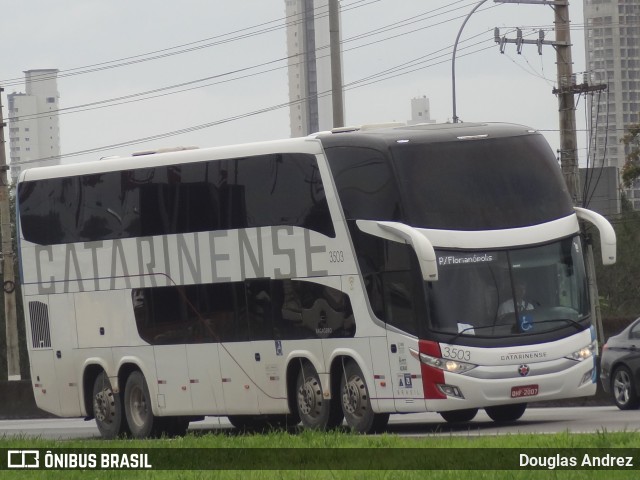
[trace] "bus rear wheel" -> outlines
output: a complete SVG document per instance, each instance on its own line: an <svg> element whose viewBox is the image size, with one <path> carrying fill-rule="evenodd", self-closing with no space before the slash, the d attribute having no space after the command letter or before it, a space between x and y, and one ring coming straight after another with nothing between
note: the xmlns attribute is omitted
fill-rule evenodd
<svg viewBox="0 0 640 480"><path fill-rule="evenodd" d="M512 422L517 420L522 417L527 407L526 402L521 404L503 405L491 407L486 407L485 411L490 418L496 422Z"/></svg>
<svg viewBox="0 0 640 480"><path fill-rule="evenodd" d="M103 370L96 379L93 386L93 412L99 432L104 439L113 439L124 433L127 433L126 422L122 406L120 395L114 392L108 376Z"/></svg>
<svg viewBox="0 0 640 480"><path fill-rule="evenodd" d="M389 419L389 413L383 413L379 414L374 412L371 405L369 392L361 370L355 362L349 361L344 365L343 376L340 387L340 395L343 414L348 426L354 431L361 433L371 433L379 431L385 428Z"/></svg>
<svg viewBox="0 0 640 480"><path fill-rule="evenodd" d="M306 428L320 430L324 430L334 428L342 423L342 412L337 402L333 402L329 399L324 397L323 390L319 376L314 367L310 363L305 362L299 372L296 385L296 402L298 414L302 423Z"/></svg>
<svg viewBox="0 0 640 480"><path fill-rule="evenodd" d="M478 412L478 409L473 408L471 409L466 409L447 411L439 412L444 419L446 421L450 423L462 423L470 421L475 417Z"/></svg>
<svg viewBox="0 0 640 480"><path fill-rule="evenodd" d="M143 375L140 371L134 371L129 376L126 382L124 398L124 408L128 425L132 436L139 439L156 436L161 432L161 423L160 419L154 416L152 410L151 399L146 381Z"/></svg>

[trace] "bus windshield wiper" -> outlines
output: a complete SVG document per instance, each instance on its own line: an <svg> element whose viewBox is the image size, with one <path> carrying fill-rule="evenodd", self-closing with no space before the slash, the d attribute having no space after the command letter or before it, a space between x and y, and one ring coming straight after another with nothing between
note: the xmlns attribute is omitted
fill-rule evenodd
<svg viewBox="0 0 640 480"><path fill-rule="evenodd" d="M469 331L473 331L504 326L508 326L513 325L510 321L509 323L504 323L473 327L475 326L470 326L461 330L452 337L447 343L452 343L456 340L462 335ZM535 321L531 322L531 325L559 322L565 322L573 326L578 330L582 331L585 327L577 321L567 318L557 318L555 319L550 319ZM530 333L536 333L535 331ZM520 332L523 333L528 333L526 332Z"/></svg>
<svg viewBox="0 0 640 480"><path fill-rule="evenodd" d="M576 329L581 330L585 329L586 328L577 321L567 318L554 318L556 319L551 319L535 321L531 322L532 325L548 323L559 322L565 322L570 324L576 328Z"/></svg>
<svg viewBox="0 0 640 480"><path fill-rule="evenodd" d="M449 341L449 343L455 342L454 341L466 332L473 330L474 332L478 330L503 326L508 326L513 324L511 323L502 323L500 324L496 324L481 326L470 326L461 330L452 337Z"/></svg>

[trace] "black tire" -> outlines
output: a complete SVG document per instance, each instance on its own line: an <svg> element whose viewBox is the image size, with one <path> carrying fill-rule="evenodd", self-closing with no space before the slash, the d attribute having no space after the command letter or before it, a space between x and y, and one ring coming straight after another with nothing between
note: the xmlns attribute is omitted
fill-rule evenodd
<svg viewBox="0 0 640 480"><path fill-rule="evenodd" d="M134 371L129 376L126 382L124 397L124 410L131 435L135 438L140 439L158 436L162 431L162 420L154 416L152 410L151 399L146 381L143 375L140 371Z"/></svg>
<svg viewBox="0 0 640 480"><path fill-rule="evenodd" d="M470 421L475 417L478 412L478 409L471 408L473 409L466 409L447 411L439 412L442 417L449 423L462 423Z"/></svg>
<svg viewBox="0 0 640 480"><path fill-rule="evenodd" d="M345 364L340 385L340 395L342 411L347 424L353 431L364 434L377 432L385 428L389 419L389 413L375 413L372 408L369 391L365 380L361 370L355 362L350 361Z"/></svg>
<svg viewBox="0 0 640 480"><path fill-rule="evenodd" d="M490 407L486 407L485 411L490 418L496 422L512 422L521 418L527 407L526 403L505 405Z"/></svg>
<svg viewBox="0 0 640 480"><path fill-rule="evenodd" d="M296 400L297 412L303 425L307 428L318 430L325 430L334 428L342 423L342 412L338 402L332 402L330 399L324 398L322 386L318 375L314 367L309 363L304 363L298 375L296 386Z"/></svg>
<svg viewBox="0 0 640 480"><path fill-rule="evenodd" d="M228 416L230 423L236 428L243 431L252 432L264 432L273 430L286 429L296 426L299 421L297 423L293 415L284 414L280 415L273 414L271 415L232 415Z"/></svg>
<svg viewBox="0 0 640 480"><path fill-rule="evenodd" d="M128 432L125 415L123 413L122 403L120 395L113 392L113 389L109 379L104 370L96 379L93 386L92 396L93 414L99 431L102 437L106 439L113 439Z"/></svg>
<svg viewBox="0 0 640 480"><path fill-rule="evenodd" d="M611 392L615 403L618 408L622 410L629 410L638 408L640 401L631 371L625 366L618 366L614 371L611 381Z"/></svg>

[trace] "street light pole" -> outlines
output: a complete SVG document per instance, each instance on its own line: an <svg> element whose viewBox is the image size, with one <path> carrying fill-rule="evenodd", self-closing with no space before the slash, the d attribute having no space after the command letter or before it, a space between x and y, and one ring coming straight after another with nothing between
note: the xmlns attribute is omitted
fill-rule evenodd
<svg viewBox="0 0 640 480"><path fill-rule="evenodd" d="M456 58L457 48L461 34L467 22L473 13L483 4L488 0L481 0L471 11L467 16L463 22L458 32L454 45L452 56L452 95L453 115L452 119L453 123L458 123L457 109L456 104L456 87L455 66L455 62Z"/></svg>

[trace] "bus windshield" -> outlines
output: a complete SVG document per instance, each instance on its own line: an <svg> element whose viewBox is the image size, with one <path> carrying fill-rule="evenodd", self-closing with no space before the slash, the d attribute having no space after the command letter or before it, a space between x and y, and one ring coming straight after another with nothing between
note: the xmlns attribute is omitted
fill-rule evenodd
<svg viewBox="0 0 640 480"><path fill-rule="evenodd" d="M440 281L427 284L430 331L481 337L503 337L511 335L535 334L562 328L572 324L581 330L588 325L589 307L580 240L577 236L541 246L509 250L474 252L437 250Z"/></svg>
<svg viewBox="0 0 640 480"><path fill-rule="evenodd" d="M530 135L507 138L421 144L416 142L400 143L392 147L392 156L407 224L416 227L452 230L486 230L514 228L538 224L572 214L571 203L554 155L542 135Z"/></svg>

